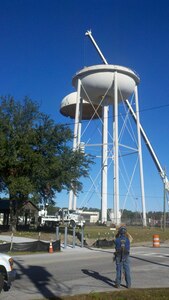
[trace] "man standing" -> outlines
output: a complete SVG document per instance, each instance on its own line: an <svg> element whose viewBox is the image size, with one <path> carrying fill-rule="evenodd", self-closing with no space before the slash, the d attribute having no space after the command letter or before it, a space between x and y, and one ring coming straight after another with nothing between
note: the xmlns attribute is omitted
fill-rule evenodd
<svg viewBox="0 0 169 300"><path fill-rule="evenodd" d="M127 289L131 287L130 264L129 262L130 242L129 237L128 235L126 226L121 226L118 231L115 241L115 252L116 272L116 283L115 287L118 288L120 287L122 274L124 272Z"/></svg>

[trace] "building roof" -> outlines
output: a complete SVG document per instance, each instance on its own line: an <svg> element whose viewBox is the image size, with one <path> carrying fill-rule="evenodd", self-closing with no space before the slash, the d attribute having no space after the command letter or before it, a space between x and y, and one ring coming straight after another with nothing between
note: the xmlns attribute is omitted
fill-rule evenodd
<svg viewBox="0 0 169 300"><path fill-rule="evenodd" d="M0 199L0 213L9 213L10 211L10 203L9 199ZM23 207L24 210L31 210L36 211L40 210L38 208L32 201L28 200L24 202Z"/></svg>

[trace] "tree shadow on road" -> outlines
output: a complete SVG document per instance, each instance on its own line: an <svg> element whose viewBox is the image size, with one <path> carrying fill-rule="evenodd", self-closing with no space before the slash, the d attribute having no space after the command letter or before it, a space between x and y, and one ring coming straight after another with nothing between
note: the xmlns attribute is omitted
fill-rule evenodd
<svg viewBox="0 0 169 300"><path fill-rule="evenodd" d="M50 299L51 298L57 300L61 300L63 299L58 296L56 296L57 293L62 294L63 292L67 294L71 294L71 289L68 287L63 285L63 283L59 283L58 281L54 280L52 275L43 267L39 266L30 266L26 267L17 261L15 261L15 263L18 267L19 271L17 274L16 280L20 279L22 275L26 275L33 284L44 298ZM27 294L33 294L36 292L27 286L25 286L25 293L27 289ZM52 283L52 278L53 280L53 284L55 291L56 289L56 295L55 293L51 291L50 286ZM19 288L22 289L22 287Z"/></svg>
<svg viewBox="0 0 169 300"><path fill-rule="evenodd" d="M113 281L109 278L100 274L100 273L95 271L86 269L82 269L81 271L85 274L94 278L97 280L100 280L109 285L113 287L115 287L115 282Z"/></svg>

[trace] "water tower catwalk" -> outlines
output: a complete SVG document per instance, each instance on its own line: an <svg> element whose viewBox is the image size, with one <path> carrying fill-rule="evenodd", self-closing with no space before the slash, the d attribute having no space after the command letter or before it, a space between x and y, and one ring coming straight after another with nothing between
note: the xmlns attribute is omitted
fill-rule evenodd
<svg viewBox="0 0 169 300"><path fill-rule="evenodd" d="M102 134L101 181L101 222L103 223L107 221L107 196L108 182L113 188L113 222L118 226L121 222L121 217L119 203L120 192L119 191L119 109L119 104L128 101L127 99L132 95L134 95L136 109L135 114L136 118L137 144L136 152L138 153L140 176L140 184L143 219L143 225L146 226L146 215L145 204L144 185L143 170L142 153L140 127L138 93L137 87L140 80L137 74L130 69L122 66L114 65L109 65L103 56L91 35L91 32L87 32L103 60L104 64L86 67L75 74L72 81L73 85L77 91L74 95L75 96L71 103L71 110L67 109L70 103L66 103L64 98L61 107L61 113L68 116L75 118L74 137L73 146L74 150L78 148L81 142L81 121L83 118L86 107L89 109L89 119L92 114L90 110L95 111L95 116L102 119ZM108 173L109 159L108 150L109 142L108 138L109 124L109 114L110 108L113 114L112 123L113 132L112 137L112 150L113 154L112 158L113 162L113 177L108 179ZM72 201L73 195L71 191L69 199L69 208L76 209L76 200ZM73 115L71 112L73 106Z"/></svg>

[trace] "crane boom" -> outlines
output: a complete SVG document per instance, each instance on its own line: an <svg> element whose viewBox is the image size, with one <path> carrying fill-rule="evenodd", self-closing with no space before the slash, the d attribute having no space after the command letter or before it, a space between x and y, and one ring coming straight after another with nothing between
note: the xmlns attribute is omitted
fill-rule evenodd
<svg viewBox="0 0 169 300"><path fill-rule="evenodd" d="M141 124L139 124L140 129L141 133L142 136L148 149L155 164L162 179L163 179L164 183L168 182L168 180L164 170L163 170L159 161L157 157L149 140ZM127 99L126 98L125 102L130 111L131 114L135 122L136 122L136 115L131 105Z"/></svg>
<svg viewBox="0 0 169 300"><path fill-rule="evenodd" d="M98 46L95 41L92 35L91 30L89 30L84 34L87 36L89 36L94 46L98 52L102 59L104 63L104 64L108 65L108 64L107 60L106 60Z"/></svg>
<svg viewBox="0 0 169 300"><path fill-rule="evenodd" d="M169 190L169 182L165 172L161 166L161 165L157 157L145 132L143 128L139 122L140 131L142 136L149 151L154 162L161 177L165 186L165 188L168 192ZM92 34L91 30L88 30L85 34L87 37L88 35L92 42L99 54L104 63L104 64L108 65L108 63L101 51L94 39L92 35ZM125 102L135 122L137 121L136 115L131 105L127 99L126 98Z"/></svg>

